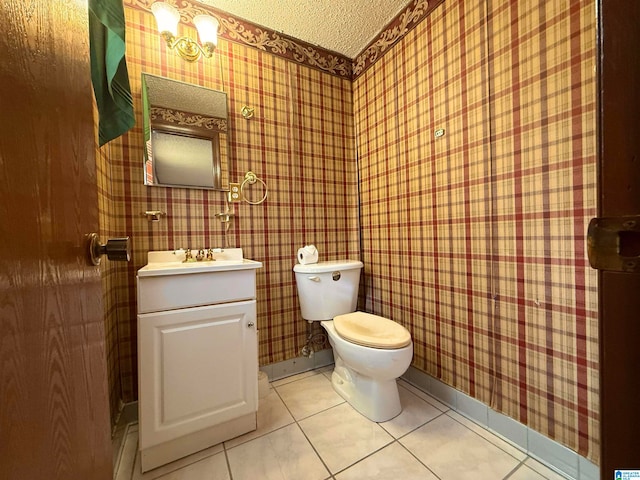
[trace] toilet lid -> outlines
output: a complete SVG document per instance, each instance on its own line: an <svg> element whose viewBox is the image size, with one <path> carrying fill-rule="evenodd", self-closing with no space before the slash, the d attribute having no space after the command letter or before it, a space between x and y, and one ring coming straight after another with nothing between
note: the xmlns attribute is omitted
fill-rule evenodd
<svg viewBox="0 0 640 480"><path fill-rule="evenodd" d="M352 313L335 316L333 322L334 328L339 335L346 340L359 345L383 349L393 349L405 347L411 343L411 337L409 331L401 325L391 320L378 316L362 312L356 312Z"/></svg>

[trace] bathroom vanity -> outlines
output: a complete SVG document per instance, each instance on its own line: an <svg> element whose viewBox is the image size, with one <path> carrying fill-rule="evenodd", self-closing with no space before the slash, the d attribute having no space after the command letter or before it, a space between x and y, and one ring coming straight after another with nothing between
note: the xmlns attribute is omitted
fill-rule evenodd
<svg viewBox="0 0 640 480"><path fill-rule="evenodd" d="M184 251L149 252L149 264L138 271L137 281L138 295L139 444L143 472L255 429L257 408L257 378L256 271L262 264L242 257L240 248L214 252L215 260L184 263Z"/></svg>

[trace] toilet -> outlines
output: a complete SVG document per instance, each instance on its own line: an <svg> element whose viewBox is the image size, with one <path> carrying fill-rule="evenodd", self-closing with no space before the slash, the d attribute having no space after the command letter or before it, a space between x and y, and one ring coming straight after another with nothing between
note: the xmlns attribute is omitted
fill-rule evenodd
<svg viewBox="0 0 640 480"><path fill-rule="evenodd" d="M388 319L356 310L360 275L364 264L359 261L345 260L321 262L307 265L297 264L294 269L302 317L309 322L320 321L327 334L334 353L335 365L331 379L333 387L349 404L366 417L376 422L384 422L398 415L402 411L396 380L409 368L413 354L413 345L409 331L398 323Z"/></svg>

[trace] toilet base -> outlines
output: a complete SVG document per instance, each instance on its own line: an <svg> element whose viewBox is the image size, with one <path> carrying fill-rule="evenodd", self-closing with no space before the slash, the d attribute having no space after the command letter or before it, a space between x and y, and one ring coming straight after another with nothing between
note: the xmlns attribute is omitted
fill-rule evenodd
<svg viewBox="0 0 640 480"><path fill-rule="evenodd" d="M351 405L357 411L374 422L386 422L401 413L402 409L400 401L396 379L380 381L359 374L346 366L340 357L334 351L335 359L335 367L331 377L332 385L335 391Z"/></svg>

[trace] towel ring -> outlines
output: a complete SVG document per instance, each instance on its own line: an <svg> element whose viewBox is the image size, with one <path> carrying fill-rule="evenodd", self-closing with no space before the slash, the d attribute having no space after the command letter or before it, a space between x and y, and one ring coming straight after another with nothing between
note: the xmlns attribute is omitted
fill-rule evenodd
<svg viewBox="0 0 640 480"><path fill-rule="evenodd" d="M255 175L252 171L248 171L245 175L244 181L240 184L240 194L243 200L248 203L253 205L257 205L262 203L266 200L268 193L268 189L266 183ZM256 182L260 182L264 187L264 196L259 200L254 202L246 198L244 192L244 188L246 184L252 185L256 183Z"/></svg>

